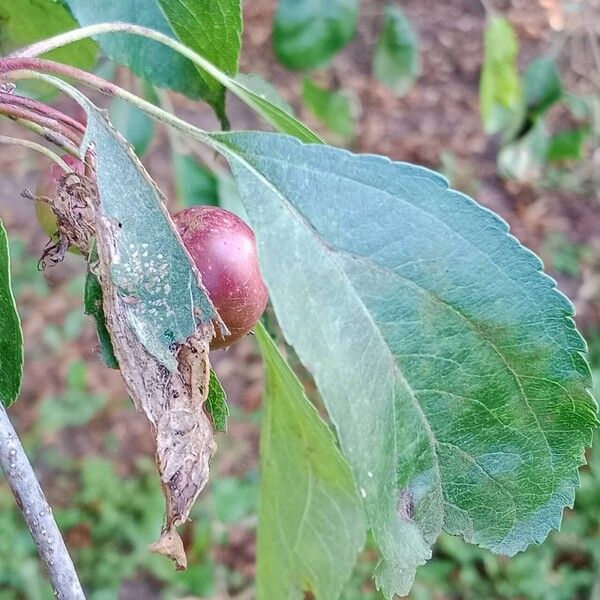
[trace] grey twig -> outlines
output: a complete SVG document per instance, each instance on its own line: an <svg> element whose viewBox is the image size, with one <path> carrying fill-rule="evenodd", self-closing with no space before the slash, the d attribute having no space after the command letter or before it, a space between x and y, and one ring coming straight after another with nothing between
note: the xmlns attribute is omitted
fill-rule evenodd
<svg viewBox="0 0 600 600"><path fill-rule="evenodd" d="M2 404L0 402L0 464L5 474L6 478L37 547L38 553L50 580L56 598L63 600L86 600L73 564L52 513L27 456Z"/></svg>

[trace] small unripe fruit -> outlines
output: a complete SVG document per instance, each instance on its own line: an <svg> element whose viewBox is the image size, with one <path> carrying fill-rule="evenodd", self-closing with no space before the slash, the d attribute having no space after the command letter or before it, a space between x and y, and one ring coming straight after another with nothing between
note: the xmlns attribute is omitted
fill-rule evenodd
<svg viewBox="0 0 600 600"><path fill-rule="evenodd" d="M43 173L36 190L36 197L45 197L51 199L56 197L60 179L66 174L58 164L53 162L51 166ZM57 232L57 219L50 205L47 202L35 201L35 211L37 219L44 232L49 236L54 238ZM65 155L61 157L73 171L81 175L84 173L84 164L77 158L71 155ZM69 250L79 253L78 249L73 247Z"/></svg>
<svg viewBox="0 0 600 600"><path fill-rule="evenodd" d="M230 332L224 339L218 335L211 342L211 350L225 347L241 338L253 328L264 311L268 300L268 293L260 273L254 234L245 222L232 213L222 208L209 206L195 206L181 211L174 216L174 221L185 245L201 275L203 283L214 306Z"/></svg>

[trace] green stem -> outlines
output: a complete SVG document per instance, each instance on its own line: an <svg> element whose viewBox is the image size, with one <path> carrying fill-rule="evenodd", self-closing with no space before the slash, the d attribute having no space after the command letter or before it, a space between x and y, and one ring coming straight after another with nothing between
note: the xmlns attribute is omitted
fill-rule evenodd
<svg viewBox="0 0 600 600"><path fill-rule="evenodd" d="M118 22L97 24L88 26L61 34L14 52L8 57L21 58L32 58L74 42L105 33L127 33L145 37L163 44L177 52L199 66L227 88L232 90L231 79L206 59L186 46L166 35L152 29L128 23Z"/></svg>
<svg viewBox="0 0 600 600"><path fill-rule="evenodd" d="M32 141L23 139L0 135L0 144L17 145L34 150L48 157L60 166L67 173L73 172L70 166L60 157L51 150L42 145Z"/></svg>
<svg viewBox="0 0 600 600"><path fill-rule="evenodd" d="M163 90L155 89L155 92L159 102L158 101L160 107L170 114L175 115L174 107L169 97L167 92ZM170 127L166 129L166 130L169 143L172 153L184 154L185 150L180 140Z"/></svg>
<svg viewBox="0 0 600 600"><path fill-rule="evenodd" d="M180 136L178 132L167 127L167 133L170 145L173 153L184 154L188 153L193 155L208 168L214 172L225 172L224 168L220 166L216 160L207 154L211 151L196 143L195 140L186 137ZM165 91L159 90L155 90L159 101L159 105L170 114L175 115L174 107L169 96Z"/></svg>
<svg viewBox="0 0 600 600"><path fill-rule="evenodd" d="M0 73L6 72L6 65L13 61L32 61L36 56L71 43L93 36L110 33L124 33L141 36L164 45L185 57L210 75L268 121L275 128L297 137L305 142L322 143L322 140L301 122L281 109L227 75L202 56L179 42L157 31L148 28L127 23L116 22L97 24L61 34L30 46L14 53L5 59L0 60ZM65 65L60 65L63 74L89 84L94 76ZM103 91L111 93L115 86L101 79Z"/></svg>
<svg viewBox="0 0 600 600"><path fill-rule="evenodd" d="M0 59L0 76L10 77L10 79L38 79L57 86L60 82L54 78L39 71L54 73L74 79L80 82L100 91L121 99L156 119L170 126L186 135L191 135L213 145L207 132L198 128L128 91L87 72L50 61L38 59L23 59L22 68L20 64L21 59L6 58L8 59ZM17 62L16 71L6 67L7 61L13 61L10 66Z"/></svg>

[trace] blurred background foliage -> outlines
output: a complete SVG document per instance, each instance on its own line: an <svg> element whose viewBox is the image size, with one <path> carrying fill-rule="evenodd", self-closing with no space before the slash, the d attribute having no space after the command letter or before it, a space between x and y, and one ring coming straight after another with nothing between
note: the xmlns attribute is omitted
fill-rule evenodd
<svg viewBox="0 0 600 600"><path fill-rule="evenodd" d="M505 217L518 237L543 258L548 270L576 306L578 323L588 340L598 398L600 388L600 0L400 0L345 0L333 3L326 27L312 27L319 3L268 0L244 3L244 31L241 64L243 83L299 116L327 140L363 152L374 152L440 169L456 187ZM119 376L102 365L92 324L80 307L84 283L83 265L73 255L45 278L38 272L38 259L46 242L33 217L33 207L18 196L24 185L34 189L42 160L18 150L0 153L0 215L11 235L14 284L25 332L26 362L22 400L10 409L69 545L90 600L253 599L258 484L257 458L262 369L253 341L248 338L229 351L215 354L215 367L229 395L232 410L228 435L220 434L210 487L200 498L183 533L191 568L176 573L169 562L148 553L147 547L159 534L163 508L147 426L127 401ZM436 543L434 559L419 571L411 600L600 600L600 446L589 453L574 509L566 511L562 531L553 533L545 543L508 560L445 535ZM223 163L207 152L168 133L126 105L98 97L167 195L170 209L197 203L219 204L244 216L235 185ZM44 600L53 596L39 566L34 547L6 485L0 481L0 600ZM50 35L75 24L63 1L50 0L0 0L0 49L5 51L32 40L31 31ZM211 108L159 90L101 57L95 67L99 73L205 128L219 127ZM344 600L380 600L370 578L378 555L368 543L342 596ZM235 99L228 99L229 117L234 128L260 128L263 124ZM77 65L93 66L98 48L86 43L75 55ZM22 36L24 8L50 16L26 22L29 38ZM289 354L310 392L315 395L308 375ZM293 37L288 26L292 19L308 37ZM65 99L52 98L63 109L81 117ZM48 99L49 89L31 89L29 93ZM2 121L1 133L15 132Z"/></svg>

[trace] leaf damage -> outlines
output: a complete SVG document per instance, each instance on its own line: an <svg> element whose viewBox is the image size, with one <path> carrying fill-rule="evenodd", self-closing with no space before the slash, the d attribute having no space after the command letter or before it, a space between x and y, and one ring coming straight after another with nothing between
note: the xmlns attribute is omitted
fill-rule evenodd
<svg viewBox="0 0 600 600"><path fill-rule="evenodd" d="M212 424L203 407L207 396L210 372L209 355L209 343L215 331L211 323L199 325L196 334L173 348L178 368L172 372L150 354L130 327L126 315L126 305L131 298L120 293L111 276L111 265L120 260L117 247L118 226L99 211L96 224L97 244L99 260L96 273L103 287L103 304L107 325L124 382L136 407L143 412L151 423L156 443L156 461L166 501L166 516L161 539L150 549L173 558L178 569L184 569L187 564L184 550L175 528L186 520L193 504L208 481L210 460L216 449Z"/></svg>
<svg viewBox="0 0 600 600"><path fill-rule="evenodd" d="M197 326L195 332L183 341L172 343L170 349L177 368L171 369L149 351L129 321L128 306L141 301L132 290L126 290L114 280L114 265L123 268L129 259L121 252L122 224L104 212L93 174L95 167L94 150L91 146L85 156L86 174L67 173L59 182L56 198L46 198L58 220L57 241L47 248L42 259L43 266L60 262L70 245L78 247L89 260L89 271L100 284L104 322L127 390L136 408L142 412L151 424L156 446L156 462L166 502L166 515L160 539L150 549L171 558L179 571L187 566L185 550L176 528L186 521L194 502L208 481L210 460L216 449L214 427L205 407L210 381L209 342L216 333L213 321L202 322L196 310ZM192 265L198 280L200 276Z"/></svg>

